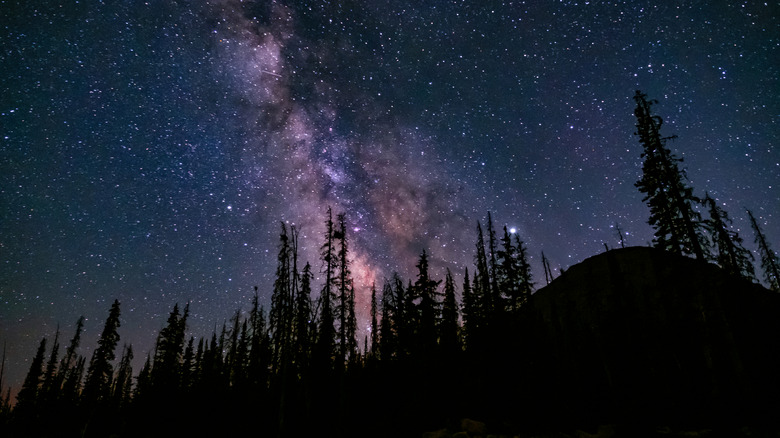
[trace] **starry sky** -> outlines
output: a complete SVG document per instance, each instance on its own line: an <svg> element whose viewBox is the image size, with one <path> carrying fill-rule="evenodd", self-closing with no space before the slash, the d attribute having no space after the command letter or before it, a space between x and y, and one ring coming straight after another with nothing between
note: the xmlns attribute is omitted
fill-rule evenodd
<svg viewBox="0 0 780 438"><path fill-rule="evenodd" d="M780 25L780 9L775 2L699 1L662 2L640 1L260 1L218 0L86 1L0 0L0 340L7 348L6 385L20 386L41 336L52 338L59 324L62 345L71 338L79 315L87 318L81 351L88 358L115 297L122 303L121 341L134 345L137 372L174 303L191 302L190 333L205 337L238 309L248 309L256 284L266 305L270 299L281 220L300 229L300 256L317 270L327 207L346 214L360 317L366 317L370 283L381 284L394 270L412 279L417 255L427 249L436 278L451 268L459 285L465 268L472 268L477 225L490 211L497 227L513 227L529 248L538 287L544 282L540 261L543 250L556 272L619 244L614 224L619 223L628 245L645 245L653 238L642 197L633 185L641 173L641 148L634 134L633 95L638 88L660 102L653 109L666 120L661 133L679 137L669 145L683 159L690 183L700 197L707 192L727 210L751 250L754 246L744 207L753 210L775 250L780 249Z"/></svg>

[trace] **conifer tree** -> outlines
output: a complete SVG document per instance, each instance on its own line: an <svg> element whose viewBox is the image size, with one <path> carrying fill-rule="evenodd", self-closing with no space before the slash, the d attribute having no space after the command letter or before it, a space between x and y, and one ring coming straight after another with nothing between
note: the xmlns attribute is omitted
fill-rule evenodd
<svg viewBox="0 0 780 438"><path fill-rule="evenodd" d="M84 317L82 316L77 320L75 333L69 344L61 360L58 368L55 386L59 389L64 383L68 377L69 374L71 373L77 359L76 350L79 348L81 333L83 329L84 321Z"/></svg>
<svg viewBox="0 0 780 438"><path fill-rule="evenodd" d="M709 211L710 218L704 222L706 228L712 236L713 245L716 252L715 257L715 262L730 274L741 276L752 281L755 280L755 271L752 263L753 257L751 253L742 245L742 238L735 232L728 229L732 223L725 210L718 206L713 198L706 194L704 202Z"/></svg>
<svg viewBox="0 0 780 438"><path fill-rule="evenodd" d="M439 340L441 348L445 355L451 356L461 350L458 335L459 326L458 321L459 314L458 310L458 306L455 295L455 287L453 278L449 269L447 269L444 286L444 292L439 331Z"/></svg>
<svg viewBox="0 0 780 438"><path fill-rule="evenodd" d="M309 355L311 348L311 305L311 283L312 275L310 263L305 264L301 277L301 285L295 299L295 361L299 369L307 368L309 360Z"/></svg>
<svg viewBox="0 0 780 438"><path fill-rule="evenodd" d="M635 111L637 135L643 147L643 175L635 185L645 196L643 200L650 207L650 216L648 223L655 229L654 246L678 254L691 254L701 261L705 259L704 239L701 230L702 226L700 214L694 210L693 205L701 201L692 194L692 189L686 184L684 172L679 169L678 164L683 161L676 157L666 145L667 141L676 137L661 137L660 130L663 122L661 118L651 114L651 105L657 101L647 101L646 95L637 90L634 100L637 104Z"/></svg>
<svg viewBox="0 0 780 438"><path fill-rule="evenodd" d="M265 389L267 384L267 371L270 354L268 336L266 330L265 313L263 309L259 304L257 288L255 286L255 292L249 317L252 336L248 362L248 375L250 379L251 388L256 389Z"/></svg>
<svg viewBox="0 0 780 438"><path fill-rule="evenodd" d="M159 332L151 372L152 385L158 394L169 396L178 390L181 379L181 371L187 318L189 313L189 302L185 307L184 311L181 315L177 302L169 315L166 326Z"/></svg>
<svg viewBox="0 0 780 438"><path fill-rule="evenodd" d="M324 281L319 299L318 307L319 311L318 320L317 340L313 353L313 359L320 369L330 368L334 349L336 334L335 330L333 309L334 285L336 281L336 269L338 261L336 254L334 231L334 225L330 206L327 211L325 242L321 248L322 267L324 276Z"/></svg>
<svg viewBox="0 0 780 438"><path fill-rule="evenodd" d="M499 268L499 288L506 297L507 310L511 313L516 312L520 307L523 299L521 289L520 270L517 249L512 242L511 238L506 226L504 226L501 241L502 249L498 251Z"/></svg>
<svg viewBox="0 0 780 438"><path fill-rule="evenodd" d="M771 248L762 230L752 212L753 211L747 210L751 224L755 234L755 242L758 246L759 253L761 257L761 263L764 274L764 278L770 289L780 293L780 260L775 252Z"/></svg>
<svg viewBox="0 0 780 438"><path fill-rule="evenodd" d="M515 235L515 246L517 253L521 298L521 305L524 305L530 301L534 285L532 272L528 257L528 253L524 242L520 240L519 236Z"/></svg>
<svg viewBox="0 0 780 438"><path fill-rule="evenodd" d="M271 334L273 361L273 372L279 372L288 361L288 351L290 344L293 302L291 259L291 247L286 225L282 222L275 280L273 294L271 300L271 310L269 318L269 325Z"/></svg>
<svg viewBox="0 0 780 438"><path fill-rule="evenodd" d="M338 228L333 237L338 241L337 266L338 273L336 280L338 299L337 309L339 321L339 332L338 349L339 365L343 366L356 351L355 345L356 327L356 322L354 316L354 297L353 284L348 256L348 243L346 227L346 216L342 213L337 216Z"/></svg>
<svg viewBox="0 0 780 438"><path fill-rule="evenodd" d="M133 353L131 345L125 345L122 354L112 388L112 398L113 402L116 407L123 407L129 403L131 399L132 389L132 367Z"/></svg>
<svg viewBox="0 0 780 438"><path fill-rule="evenodd" d="M550 267L549 260L542 251L541 255L543 267L544 270L546 283L549 285L550 283L553 279L553 275L552 271Z"/></svg>
<svg viewBox="0 0 780 438"><path fill-rule="evenodd" d="M96 402L106 399L110 394L111 382L113 375L113 370L112 361L116 358L115 353L116 346L119 340L119 335L117 330L120 325L120 304L118 300L115 300L111 307L103 330L98 341L98 345L90 361L84 386L83 398L88 402Z"/></svg>
<svg viewBox="0 0 780 438"><path fill-rule="evenodd" d="M416 315L416 334L415 339L421 353L426 354L431 352L437 347L438 303L436 296L439 281L432 280L429 274L428 259L426 251L423 251L416 266L418 269L418 273L416 281L410 293L414 294L415 299L419 299Z"/></svg>
<svg viewBox="0 0 780 438"><path fill-rule="evenodd" d="M57 365L59 350L59 335L60 333L58 325L55 335L53 344L43 377L41 392L46 402L53 401L59 394L60 389L57 384Z"/></svg>
<svg viewBox="0 0 780 438"><path fill-rule="evenodd" d="M464 275L462 298L462 313L465 345L467 350L474 350L478 342L478 333L481 328L481 311L478 300L476 300L471 285L468 268L465 268Z"/></svg>
<svg viewBox="0 0 780 438"><path fill-rule="evenodd" d="M393 288L390 282L386 280L382 289L381 306L381 317L379 329L379 354L382 361L390 361L396 354L397 335L396 328L394 324L395 316L394 295Z"/></svg>
<svg viewBox="0 0 780 438"><path fill-rule="evenodd" d="M472 293L474 298L477 302L479 307L485 318L485 324L489 318L494 317L495 304L491 290L491 282L486 253L482 228L479 222L477 224L477 237L475 261L476 268L474 276L474 281Z"/></svg>
<svg viewBox="0 0 780 438"><path fill-rule="evenodd" d="M498 314L503 308L501 301L501 294L499 288L499 272L500 268L497 261L498 253L496 233L493 224L491 213L488 211L488 221L487 225L488 239L488 256L490 283L490 289L488 290L489 300L489 306Z"/></svg>
<svg viewBox="0 0 780 438"><path fill-rule="evenodd" d="M38 405L40 387L44 371L43 366L46 349L46 339L44 336L40 343L21 388L17 396L17 403L15 408L16 412L33 413Z"/></svg>
<svg viewBox="0 0 780 438"><path fill-rule="evenodd" d="M370 328L371 332L371 342L370 353L372 357L376 356L378 351L379 333L378 313L379 311L377 299L377 293L375 283L373 283L371 289L371 308L370 310L371 324Z"/></svg>

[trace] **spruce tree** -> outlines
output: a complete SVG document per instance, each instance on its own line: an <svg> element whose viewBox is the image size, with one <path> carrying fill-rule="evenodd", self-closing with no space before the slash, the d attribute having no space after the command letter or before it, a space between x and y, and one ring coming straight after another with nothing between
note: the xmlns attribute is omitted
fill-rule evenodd
<svg viewBox="0 0 780 438"><path fill-rule="evenodd" d="M679 169L678 164L683 160L676 157L666 145L667 141L676 137L661 137L660 130L663 122L660 117L651 114L651 105L657 101L648 101L645 94L637 91L634 99L637 105L635 111L637 135L643 148L643 175L635 185L646 196L642 199L650 207L650 216L648 223L655 229L654 246L678 254L691 254L700 260L705 260L705 248L700 214L694 210L693 205L701 201L692 194L692 189L686 184L684 172Z"/></svg>
<svg viewBox="0 0 780 438"><path fill-rule="evenodd" d="M375 357L378 351L379 333L379 309L377 299L376 285L373 282L371 289L371 305L370 312L371 324L370 328L371 332L371 345L369 350L372 357Z"/></svg>
<svg viewBox="0 0 780 438"><path fill-rule="evenodd" d="M313 360L318 368L322 369L331 367L336 335L334 323L333 305L334 297L334 285L336 281L336 269L338 262L336 255L334 232L334 223L330 206L327 211L325 241L321 248L322 272L324 276L324 281L320 294L318 306L319 312L316 344L313 353Z"/></svg>
<svg viewBox="0 0 780 438"><path fill-rule="evenodd" d="M133 355L132 346L125 344L113 384L111 397L115 407L123 407L129 403L131 399L132 389L132 365Z"/></svg>
<svg viewBox="0 0 780 438"><path fill-rule="evenodd" d="M461 350L460 343L458 337L459 326L458 321L459 314L457 301L456 301L454 280L449 269L447 269L444 286L444 291L439 329L439 342L442 350L445 355L450 357Z"/></svg>
<svg viewBox="0 0 780 438"><path fill-rule="evenodd" d="M759 253L761 257L761 263L764 274L764 278L770 289L780 293L780 260L775 252L771 248L767 239L751 210L747 210L751 224L755 234L755 242L758 246Z"/></svg>
<svg viewBox="0 0 780 438"><path fill-rule="evenodd" d="M464 269L464 276L462 298L462 312L465 346L467 350L474 350L478 343L478 332L480 331L482 322L482 312L472 290L472 285L470 281L468 268Z"/></svg>
<svg viewBox="0 0 780 438"><path fill-rule="evenodd" d="M534 285L532 272L528 257L527 250L523 241L515 234L515 243L518 265L518 274L520 285L520 306L527 304L530 301Z"/></svg>
<svg viewBox="0 0 780 438"><path fill-rule="evenodd" d="M426 251L423 251L416 266L418 269L418 275L411 292L414 294L415 300L419 299L419 304L417 304L416 318L416 330L415 343L418 347L421 354L430 354L437 346L438 305L437 294L437 287L440 282L431 279L429 273L428 259Z"/></svg>
<svg viewBox="0 0 780 438"><path fill-rule="evenodd" d="M84 321L84 317L82 316L77 320L75 333L69 344L61 360L58 368L55 386L59 387L62 386L67 379L69 374L72 372L77 358L76 350L79 348L81 333L83 329Z"/></svg>
<svg viewBox="0 0 780 438"><path fill-rule="evenodd" d="M113 370L112 361L116 358L115 353L116 346L119 340L118 329L120 325L120 304L118 300L115 300L111 307L103 330L98 341L98 345L90 361L84 386L83 398L88 403L101 401L107 398L110 394L111 382L113 375Z"/></svg>
<svg viewBox="0 0 780 438"><path fill-rule="evenodd" d="M288 361L288 351L290 344L293 305L292 300L292 293L291 247L286 225L282 221L276 273L273 292L271 300L271 311L269 317L269 324L272 344L271 348L273 356L273 372L279 372Z"/></svg>
<svg viewBox="0 0 780 438"><path fill-rule="evenodd" d="M307 262L301 275L301 286L295 298L295 319L294 323L295 333L295 360L297 367L301 370L308 366L310 352L312 347L311 342L311 322L312 318L311 289L311 280L313 276L310 264Z"/></svg>
<svg viewBox="0 0 780 438"><path fill-rule="evenodd" d="M396 354L397 336L396 327L394 323L396 310L394 304L395 300L394 295L393 288L390 282L386 280L382 289L381 306L381 316L379 330L379 347L378 349L381 360L389 362Z"/></svg>
<svg viewBox="0 0 780 438"><path fill-rule="evenodd" d="M39 399L39 394L44 370L43 366L45 358L46 346L46 337L41 339L40 343L21 388L17 396L17 403L15 409L16 412L23 412L26 416L35 412Z"/></svg>
<svg viewBox="0 0 780 438"><path fill-rule="evenodd" d="M356 324L354 310L354 296L353 283L348 256L348 245L346 221L346 216L342 213L337 216L338 227L334 237L338 244L337 261L337 268L338 274L336 278L337 294L338 303L336 308L339 321L338 344L338 351L339 365L343 366L356 351Z"/></svg>
<svg viewBox="0 0 780 438"><path fill-rule="evenodd" d="M712 237L713 245L716 252L714 256L714 261L726 271L730 274L741 276L749 280L755 280L755 273L752 261L754 259L752 255L742 244L743 241L739 234L729 229L732 223L725 210L718 206L713 198L706 194L704 202L708 208L710 218L705 221L705 227Z"/></svg>
<svg viewBox="0 0 780 438"><path fill-rule="evenodd" d="M55 335L53 344L50 355L45 368L41 390L42 395L46 402L52 401L58 397L60 389L57 383L57 365L59 350L59 335L60 333L58 325Z"/></svg>

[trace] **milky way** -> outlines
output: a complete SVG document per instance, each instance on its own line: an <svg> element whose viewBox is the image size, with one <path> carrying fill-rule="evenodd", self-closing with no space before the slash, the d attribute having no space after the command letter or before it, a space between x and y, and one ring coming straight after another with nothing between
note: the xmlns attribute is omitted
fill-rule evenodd
<svg viewBox="0 0 780 438"><path fill-rule="evenodd" d="M679 136L670 146L682 157L691 184L700 196L706 191L724 206L748 244L753 239L743 208L754 210L776 251L780 246L780 155L778 141L780 32L778 7L768 3L690 2L668 5L651 2L398 2L262 2L227 0L192 2L163 1L49 4L43 1L3 2L0 8L2 29L0 127L0 341L7 343L8 383L18 387L41 336L52 337L58 325L68 339L80 314L88 317L82 354L89 355L114 297L122 302L121 342L133 343L139 368L173 304L191 301L190 334L205 337L238 309L247 309L256 284L266 305L270 297L281 221L300 230L301 258L318 270L326 209L346 213L360 314L365 322L370 283L380 284L395 271L413 279L416 259L423 249L430 253L435 277L441 279L449 267L460 284L464 268L472 269L477 225L490 211L498 227L511 226L528 245L539 288L543 281L539 259L543 250L556 272L620 243L614 225L619 224L629 245L646 245L652 238L647 209L634 185L641 171L641 151L634 134L632 95L638 88L660 102L653 109L665 119L664 134Z"/></svg>

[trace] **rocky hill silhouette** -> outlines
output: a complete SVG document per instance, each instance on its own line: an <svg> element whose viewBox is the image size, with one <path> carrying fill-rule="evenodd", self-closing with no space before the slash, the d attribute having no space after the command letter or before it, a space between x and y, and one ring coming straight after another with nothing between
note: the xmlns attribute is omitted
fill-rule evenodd
<svg viewBox="0 0 780 438"><path fill-rule="evenodd" d="M634 247L607 251L572 267L534 295L523 325L526 353L532 356L532 381L525 386L539 403L533 410L550 421L565 417L575 423L634 422L648 424L746 424L772 421L777 414L780 365L780 295L742 278L729 275L714 265L648 247Z"/></svg>

